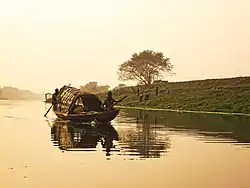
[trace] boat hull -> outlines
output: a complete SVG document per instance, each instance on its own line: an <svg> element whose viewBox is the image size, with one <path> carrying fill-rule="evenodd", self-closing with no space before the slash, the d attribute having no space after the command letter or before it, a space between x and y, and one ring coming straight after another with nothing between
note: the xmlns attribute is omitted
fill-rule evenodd
<svg viewBox="0 0 250 188"><path fill-rule="evenodd" d="M116 117L119 113L119 109L118 111L117 109L108 111L92 113L86 112L88 113L74 114L64 114L53 109L54 112L58 118L65 120L76 121L84 123L90 123L95 120L96 122L101 123L106 123L111 121L116 118Z"/></svg>

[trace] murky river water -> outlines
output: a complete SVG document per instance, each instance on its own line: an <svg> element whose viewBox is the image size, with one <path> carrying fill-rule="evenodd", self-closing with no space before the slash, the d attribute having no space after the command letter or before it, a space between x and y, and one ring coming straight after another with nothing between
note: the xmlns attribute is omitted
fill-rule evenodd
<svg viewBox="0 0 250 188"><path fill-rule="evenodd" d="M119 117L110 125L95 126L83 126L57 120L51 111L47 118L42 117L48 107L40 102L8 101L0 101L0 140L1 144L0 159L0 188L70 188L90 187L148 188L152 187L159 188L202 188L245 188L250 187L250 117L224 116L179 113L155 112L147 112L132 110L121 111Z"/></svg>

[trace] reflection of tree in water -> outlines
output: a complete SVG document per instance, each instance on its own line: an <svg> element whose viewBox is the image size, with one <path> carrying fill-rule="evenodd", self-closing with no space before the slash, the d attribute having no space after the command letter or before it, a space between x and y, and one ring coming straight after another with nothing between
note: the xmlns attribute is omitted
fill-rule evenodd
<svg viewBox="0 0 250 188"><path fill-rule="evenodd" d="M59 148L63 150L67 150L74 151L77 147L77 151L78 150L82 148L96 148L99 142L101 143L103 148L106 148L107 155L109 155L110 149L114 147L113 142L113 140L118 140L118 134L114 128L114 127L109 124L105 124L93 126L89 124L77 124L64 121L55 121L51 129L52 140L58 142Z"/></svg>
<svg viewBox="0 0 250 188"><path fill-rule="evenodd" d="M147 123L148 115L149 114L143 114L139 112L136 121L137 124L135 129L120 131L119 132L121 144L125 144L128 145L127 152L128 150L129 155L138 155L143 158L157 158L161 156L161 154L166 152L170 147L170 142L169 138L165 135L161 135L157 130L155 126L155 124L151 124ZM143 123L138 123L141 122Z"/></svg>
<svg viewBox="0 0 250 188"><path fill-rule="evenodd" d="M176 131L182 131L189 132L201 135L207 137L212 137L220 139L225 139L237 141L239 143L250 143L250 117L244 116L219 115L209 114L182 113L180 114L173 112L165 112L161 111L157 112L151 111L131 110L127 110L125 114L129 117L133 117L138 122L142 122L150 124L159 123L157 124L165 125L168 129L170 128ZM148 114L148 119L142 118L144 113Z"/></svg>

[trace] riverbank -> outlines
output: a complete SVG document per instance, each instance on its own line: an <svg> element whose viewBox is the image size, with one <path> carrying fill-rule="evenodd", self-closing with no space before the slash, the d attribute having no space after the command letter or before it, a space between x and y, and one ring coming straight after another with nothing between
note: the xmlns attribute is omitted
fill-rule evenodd
<svg viewBox="0 0 250 188"><path fill-rule="evenodd" d="M146 107L136 107L120 106L114 106L118 109L130 109L137 110L154 111L164 111L169 112L186 113L192 113L207 114L224 115L230 115L245 116L249 116L250 118L250 114L238 113L234 113L218 112L201 111L179 110L165 109L148 108Z"/></svg>
<svg viewBox="0 0 250 188"><path fill-rule="evenodd" d="M144 90L140 87L140 94L144 94L144 97L146 92L149 96L149 99L140 101L140 96L137 95L137 87L127 87L123 88L113 91L114 98L119 99L126 95L128 96L125 100L120 103L119 102L119 106L128 108L147 109L157 109L170 111L170 110L174 111L203 113L246 114L250 114L250 77L239 77L235 78L219 79L200 80L196 81L178 82L171 82L158 85L159 89L159 94L157 97L154 89L157 85L153 85L150 89ZM103 99L106 94L103 93L98 96Z"/></svg>

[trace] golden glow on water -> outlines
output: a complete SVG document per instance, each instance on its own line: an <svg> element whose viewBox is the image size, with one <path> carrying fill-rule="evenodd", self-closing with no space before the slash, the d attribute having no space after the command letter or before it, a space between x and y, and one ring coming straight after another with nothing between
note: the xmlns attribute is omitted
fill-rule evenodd
<svg viewBox="0 0 250 188"><path fill-rule="evenodd" d="M135 113L123 112L113 124L113 133L117 132L120 140L113 140L113 146L110 152L110 156L106 156L106 150L99 141L93 143L93 139L101 132L106 130L88 129L88 135L86 132L87 128L73 126L66 123L58 123L50 113L48 122L42 117L45 110L43 104L35 102L5 102L0 104L0 139L1 143L0 162L0 178L1 188L31 188L58 187L62 188L99 187L131 187L140 188L153 187L162 188L169 187L182 188L186 187L201 188L225 187L229 188L242 187L250 187L249 177L250 171L250 164L249 131L246 135L244 125L250 122L246 119L238 119L230 120L227 124L239 123L241 127L228 126L228 130L217 130L221 122L215 127L209 131L202 127L196 127L196 116L189 119L184 115L180 116L173 114L165 114L163 119L149 113L148 119L139 118ZM213 128L213 118L199 116L200 124L206 124L203 118L207 118ZM81 151L67 151L77 149ZM58 144L58 135L61 140ZM158 124L153 123L157 119ZM210 142L216 139L216 143ZM210 136L216 134L220 136ZM87 146L91 148L82 148ZM83 138L82 135L88 136ZM237 146L234 142L238 142Z"/></svg>

